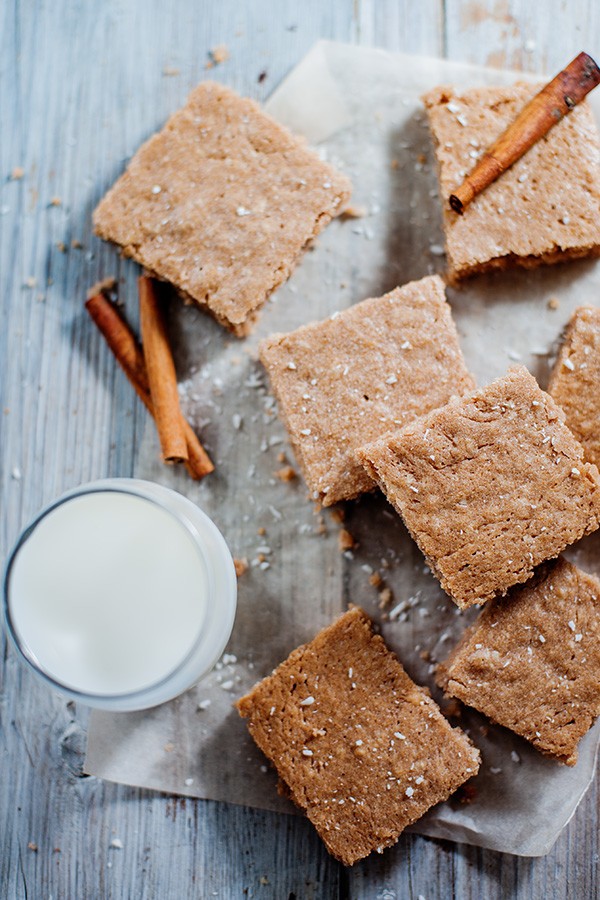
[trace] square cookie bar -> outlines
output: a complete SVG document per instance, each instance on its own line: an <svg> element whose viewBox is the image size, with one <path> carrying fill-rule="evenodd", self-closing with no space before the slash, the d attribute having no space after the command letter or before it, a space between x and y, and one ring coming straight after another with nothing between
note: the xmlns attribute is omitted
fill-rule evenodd
<svg viewBox="0 0 600 900"><path fill-rule="evenodd" d="M600 475L596 466L583 462L583 450L564 423L564 413L523 366L517 366L486 387L436 411L360 450L358 455L402 517L444 589L460 607L481 604L530 578L536 565L557 555L567 546L600 526Z"/></svg>
<svg viewBox="0 0 600 900"><path fill-rule="evenodd" d="M600 309L591 307L580 307L573 313L551 377L548 391L565 412L566 423L583 446L586 459L600 467Z"/></svg>
<svg viewBox="0 0 600 900"><path fill-rule="evenodd" d="M395 843L400 833L433 805L447 798L479 769L479 753L463 732L450 726L426 691L414 684L380 637L373 634L370 621L361 609L353 608L315 637L313 641L293 651L286 661L236 703L255 742L275 767L291 799L304 810L333 856L347 865Z"/></svg>
<svg viewBox="0 0 600 900"><path fill-rule="evenodd" d="M475 386L463 359L441 278L434 276L410 283L379 298L368 299L321 322L306 325L288 334L275 334L261 343L260 356L268 374L297 458L313 497L326 506L355 497L373 488L372 481L354 455L355 448L447 402L454 394L464 394Z"/></svg>
<svg viewBox="0 0 600 900"><path fill-rule="evenodd" d="M577 744L600 713L600 581L560 558L541 567L525 586L512 589L504 599L492 601L480 614L446 662L438 668L439 683L449 695L457 698L528 740L540 751L570 765L577 763Z"/></svg>
<svg viewBox="0 0 600 900"><path fill-rule="evenodd" d="M473 168L478 159L515 118L540 87L521 83L510 87L489 87L457 92L451 87L440 87L423 96L438 162L449 278L455 283L466 277L492 269L499 269L514 265L529 267L581 257L600 255L600 139L591 109L585 102L580 104L496 181L482 192L466 209L462 217L449 209L448 198Z"/></svg>
<svg viewBox="0 0 600 900"><path fill-rule="evenodd" d="M259 308L275 288L287 279L305 246L341 211L352 190L349 181L326 164L300 140L251 102L218 83L204 82L191 93L185 107L174 114L162 129L138 150L125 171L94 212L95 233L115 243L158 278L171 282L179 291L209 311L222 324L239 336L246 335Z"/></svg>

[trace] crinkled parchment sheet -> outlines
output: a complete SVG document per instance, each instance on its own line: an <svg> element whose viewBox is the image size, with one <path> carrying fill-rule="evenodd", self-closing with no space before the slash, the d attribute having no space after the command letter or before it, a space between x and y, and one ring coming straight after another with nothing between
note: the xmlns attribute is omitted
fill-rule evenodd
<svg viewBox="0 0 600 900"><path fill-rule="evenodd" d="M431 146L419 95L439 83L469 85L513 82L515 74L320 41L279 88L266 106L277 118L319 146L321 153L351 176L355 190L352 202L366 211L364 218L333 222L263 311L255 333L244 342L231 338L206 316L174 300L171 327L185 408L202 433L217 465L216 473L198 484L159 463L153 424L148 423L135 475L173 486L199 504L220 526L235 556L248 558L249 568L239 581L239 609L233 636L218 670L184 695L156 709L132 714L92 714L86 771L113 781L291 813L291 805L277 794L275 775L253 744L232 703L304 641L337 616L350 601L362 605L380 625L385 638L417 683L429 685L439 701L433 678L433 662L443 659L472 615L461 614L444 595L400 521L379 494L347 505L344 526L356 537L356 549L342 553L338 545L339 524L330 513L315 510L300 479L285 483L274 474L293 458L256 354L259 339L275 331L286 331L426 274L443 271L441 218ZM599 726L581 741L578 766L569 769L541 756L522 740L467 711L462 721L483 753L473 802L440 804L414 827L417 832L522 855L545 855L572 814L595 773ZM502 374L513 361L523 361L545 387L556 341L574 307L600 297L599 263L582 262L480 278L449 294L467 362L481 385ZM586 570L600 575L600 541L596 534L567 553ZM393 593L386 611L379 609L382 586ZM378 589L368 579L376 571L385 581ZM547 307L550 297L559 299L558 310Z"/></svg>

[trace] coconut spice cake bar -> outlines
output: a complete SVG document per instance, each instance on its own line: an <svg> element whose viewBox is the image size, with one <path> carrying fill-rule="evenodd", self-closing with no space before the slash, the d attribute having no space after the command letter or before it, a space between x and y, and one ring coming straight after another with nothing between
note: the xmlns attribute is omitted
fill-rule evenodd
<svg viewBox="0 0 600 900"><path fill-rule="evenodd" d="M192 92L185 107L172 115L162 130L143 145L134 156L125 171L94 212L95 232L116 244L158 278L171 282L179 291L209 311L222 324L240 337L248 332L258 310L272 291L287 279L304 248L343 208L352 190L348 179L323 162L306 144L268 116L256 103L221 85L205 81Z"/></svg>
<svg viewBox="0 0 600 900"><path fill-rule="evenodd" d="M331 854L347 866L394 843L404 828L422 816L431 806L445 799L479 770L479 753L462 730L451 727L427 692L413 683L381 637L373 634L370 621L361 609L353 608L316 636L311 642L295 650L276 670L236 703L254 740L275 767L291 799L306 812Z"/></svg>
<svg viewBox="0 0 600 900"><path fill-rule="evenodd" d="M583 449L564 423L564 413L523 366L514 366L505 376L470 395L455 401L358 451L358 457L400 514L446 592L461 608L483 603L528 580L539 563L558 556L565 547L598 528L600 521L600 474L596 466L584 462Z"/></svg>
<svg viewBox="0 0 600 900"><path fill-rule="evenodd" d="M297 458L313 497L326 506L354 497L373 488L373 482L354 455L355 448L447 402L454 395L464 394L475 386L463 358L441 278L434 276L410 283L379 298L368 299L321 322L305 325L288 334L275 334L261 343L260 358L266 368Z"/></svg>
<svg viewBox="0 0 600 900"><path fill-rule="evenodd" d="M447 692L530 741L537 749L570 765L577 762L577 744L600 713L600 582L563 559L541 566L527 585L512 589L506 597L488 604L445 663L438 667L439 683Z"/></svg>
<svg viewBox="0 0 600 900"><path fill-rule="evenodd" d="M592 307L578 307L571 318L549 383L548 392L564 410L567 424L584 448L586 459L600 467L600 309Z"/></svg>
<svg viewBox="0 0 600 900"><path fill-rule="evenodd" d="M478 196L460 216L449 209L448 199L484 152L513 120L540 87L521 83L510 87L484 87L458 92L452 87L438 87L423 97L437 157L443 212L449 279L455 283L468 276L513 265L529 267L587 256L600 256L600 138L591 109L584 101L556 125L519 160Z"/></svg>

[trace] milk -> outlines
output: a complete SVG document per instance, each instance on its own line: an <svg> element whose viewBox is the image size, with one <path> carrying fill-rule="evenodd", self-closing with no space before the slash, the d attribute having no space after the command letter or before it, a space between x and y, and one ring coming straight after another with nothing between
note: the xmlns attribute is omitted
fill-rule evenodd
<svg viewBox="0 0 600 900"><path fill-rule="evenodd" d="M65 689L90 695L120 695L136 693L173 679L166 689L152 689L146 701L120 708L139 708L175 695L215 662L222 651L231 630L235 608L235 579L232 562L223 540L213 523L186 499L160 486L118 478L108 484L142 485L141 494L112 490L94 490L69 497L43 515L18 546L6 574L7 624L18 647L29 663Z"/></svg>

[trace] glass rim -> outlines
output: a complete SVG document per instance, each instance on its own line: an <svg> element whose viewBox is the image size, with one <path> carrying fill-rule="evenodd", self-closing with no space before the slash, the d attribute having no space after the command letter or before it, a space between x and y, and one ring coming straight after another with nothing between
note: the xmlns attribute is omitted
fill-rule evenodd
<svg viewBox="0 0 600 900"><path fill-rule="evenodd" d="M37 526L57 508L81 496L99 493L117 493L129 495L151 503L168 514L184 527L192 539L204 567L208 583L207 587L209 596L214 592L214 575L205 555L199 531L190 519L183 513L171 509L140 489L135 483L137 479L123 479L128 485L114 486L114 479L105 479L106 483L95 482L72 489L41 509L36 516L21 532L7 559L2 580L2 611L7 632L18 652L30 667L47 683L55 689L85 703L86 700L103 701L135 702L167 685L191 661L202 639L203 628L201 627L189 651L175 666L159 679L134 690L108 693L81 690L57 679L41 664L13 622L9 597L10 576L18 554ZM157 484L152 486L168 491L173 490ZM199 512L214 525L207 515L198 507Z"/></svg>

